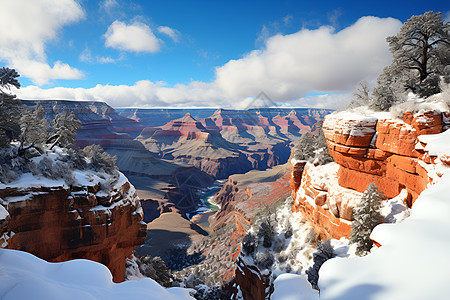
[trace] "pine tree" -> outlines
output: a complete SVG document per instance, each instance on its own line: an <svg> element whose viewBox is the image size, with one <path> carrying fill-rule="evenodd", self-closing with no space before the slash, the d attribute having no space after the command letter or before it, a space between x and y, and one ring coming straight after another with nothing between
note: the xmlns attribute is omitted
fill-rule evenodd
<svg viewBox="0 0 450 300"><path fill-rule="evenodd" d="M406 92L409 90L423 97L427 97L440 92L439 82L441 76L444 76L444 80L449 80L450 75L448 68L450 61L450 23L443 20L440 12L434 13L430 11L424 14L411 17L408 21L404 23L397 35L388 37L387 40L391 52L393 56L393 60L390 66L386 67L377 80L377 86L373 92L373 97L370 106L374 109L387 111L393 104L403 101L406 97Z"/></svg>
<svg viewBox="0 0 450 300"><path fill-rule="evenodd" d="M34 148L42 153L42 145L46 142L47 138L47 122L44 118L44 110L38 102L34 111L26 110L22 111L22 116L19 121L21 130L19 151L19 155L25 150L30 148Z"/></svg>
<svg viewBox="0 0 450 300"><path fill-rule="evenodd" d="M20 76L15 70L4 67L0 68L0 147L8 145L13 140L17 139L20 133L19 118L21 114L21 104L20 100L16 99L15 95L8 94L5 90L10 90L10 86L15 86L16 88L20 88L20 84L16 78Z"/></svg>
<svg viewBox="0 0 450 300"><path fill-rule="evenodd" d="M10 90L10 86L15 86L16 88L20 88L20 84L16 78L20 76L16 70L5 67L1 67L3 68L0 68L0 93L5 93L4 89Z"/></svg>
<svg viewBox="0 0 450 300"><path fill-rule="evenodd" d="M76 131L81 127L81 123L72 111L69 115L65 110L65 112L58 114L52 122L51 134L46 143L51 143L50 150L57 145L61 147L67 147L71 146L75 143L76 135Z"/></svg>
<svg viewBox="0 0 450 300"><path fill-rule="evenodd" d="M305 132L300 138L294 148L294 158L298 160L305 160L309 161L315 158L316 143L314 135L308 132Z"/></svg>
<svg viewBox="0 0 450 300"><path fill-rule="evenodd" d="M83 150L84 155L90 163L90 167L98 171L102 171L112 175L117 174L118 169L115 163L118 157L109 155L101 146L94 144L92 145L86 146Z"/></svg>
<svg viewBox="0 0 450 300"><path fill-rule="evenodd" d="M370 237L370 235L375 227L383 222L383 218L380 212L380 201L382 200L382 196L378 191L377 187L372 181L364 193L358 206L353 211L353 219L350 238L350 243L356 243L357 245L356 254L360 256L366 255L372 247L373 243Z"/></svg>
<svg viewBox="0 0 450 300"><path fill-rule="evenodd" d="M317 249L318 251L313 254L313 258L314 264L306 271L307 277L308 275L308 280L314 289L318 290L319 271L322 265L328 260L334 257L334 250L329 239L324 242L318 241L318 245Z"/></svg>

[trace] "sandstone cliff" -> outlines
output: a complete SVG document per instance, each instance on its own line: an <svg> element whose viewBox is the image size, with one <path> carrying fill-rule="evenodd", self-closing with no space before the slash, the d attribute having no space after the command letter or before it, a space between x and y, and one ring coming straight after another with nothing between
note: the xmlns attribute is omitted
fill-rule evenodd
<svg viewBox="0 0 450 300"><path fill-rule="evenodd" d="M436 110L418 113L404 113L402 119L397 119L386 113L373 114L366 116L360 113L345 112L332 114L325 117L323 128L329 150L337 165L333 166L316 167L292 160L292 172L291 185L293 189L293 196L296 200L293 206L293 211L301 211L315 227L317 232L322 239L348 237L351 229L352 211L370 182L374 182L382 193L385 198L392 198L397 196L404 190L400 197L410 208L421 192L436 178L440 176L439 172L434 163L438 157L425 151L425 140L419 136L440 133L448 127L447 114Z"/></svg>
<svg viewBox="0 0 450 300"><path fill-rule="evenodd" d="M91 173L78 174L78 184L69 186L62 180L37 179L25 174L18 181L7 185L0 184L0 198L2 205L6 208L10 219L3 231L9 238L1 247L29 252L43 259L53 262L58 262L78 258L90 259L104 264L111 270L115 282L123 281L125 269L125 259L130 256L134 248L142 244L146 234L146 228L142 221L142 210L134 188L122 174L118 180L109 190L104 190L105 181Z"/></svg>

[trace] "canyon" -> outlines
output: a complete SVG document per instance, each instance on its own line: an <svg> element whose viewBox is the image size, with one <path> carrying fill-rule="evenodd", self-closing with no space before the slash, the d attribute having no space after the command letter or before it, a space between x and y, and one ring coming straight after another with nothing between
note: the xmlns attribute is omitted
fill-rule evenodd
<svg viewBox="0 0 450 300"><path fill-rule="evenodd" d="M93 208L81 206L79 215L66 217L63 212L71 203L74 188L87 199L77 197L77 201L86 202L95 206L98 187L83 186L67 188L63 186L20 191L3 190L2 199L27 198L27 202L11 201L22 207L31 203L27 195L32 195L36 210L48 211L48 224L42 221L42 216L35 211L26 213L26 217L20 217L26 210L15 208L14 204L8 204L9 215L2 220L3 240L10 248L21 249L37 254L42 245L38 243L24 246L25 240L30 238L29 228L46 230L50 233L43 241L50 246L40 256L50 261L61 261L74 258L89 258L106 264L114 274L114 281L123 280L124 259L130 255L132 249L142 244L147 230L147 239L143 249L152 249L151 242L158 241L158 237L164 237L157 252L145 250L142 254L161 255L181 242L194 245L205 238L205 229L218 236L221 231L235 231L231 238L223 236L215 244L203 249L207 257L214 258L225 255L230 263L220 276L225 282L234 277L233 263L237 256L241 240L261 205L270 205L289 193L289 178L286 165L263 171L288 161L291 143L303 133L316 130L315 124L330 110L316 109L256 109L245 111L217 109L161 110L166 116L166 120L154 110L121 109L117 111L102 102L88 101L80 102L59 100L23 101L30 109L38 102L43 106L47 120L64 111L73 111L83 124L77 133L76 145L80 147L95 144L101 145L108 153L117 157L117 166L135 188L132 192L139 197L145 225L141 224L133 211L115 205L113 210L106 209L103 216L85 214ZM198 191L209 186L218 178L226 178L233 173L246 173L243 178L233 174L224 186L219 204L222 208L215 218L209 218L210 228L204 228L195 220L189 220L186 216L200 206ZM115 199L121 189L127 190L126 184L111 195ZM60 230L52 231L49 227L62 223ZM90 219L92 223L79 223L81 219ZM56 241L68 238L68 245ZM245 180L246 176L254 177L253 182ZM53 202L58 198L64 199L57 205ZM130 233L123 233L128 226ZM172 235L166 235L175 227ZM20 228L21 223L30 224ZM110 213L115 218L105 217ZM28 218L30 223L25 223L24 218ZM120 240L119 235L128 241ZM274 198L269 195L280 194Z"/></svg>

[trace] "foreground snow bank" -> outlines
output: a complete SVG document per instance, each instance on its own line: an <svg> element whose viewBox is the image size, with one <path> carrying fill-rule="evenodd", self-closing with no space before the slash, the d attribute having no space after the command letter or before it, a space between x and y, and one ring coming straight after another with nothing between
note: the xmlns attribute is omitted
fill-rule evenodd
<svg viewBox="0 0 450 300"><path fill-rule="evenodd" d="M311 289L311 285L307 280L305 276L300 275L296 274L286 273L277 277L274 283L274 292L271 298L273 300L291 300L314 299L318 299L318 291Z"/></svg>
<svg viewBox="0 0 450 300"><path fill-rule="evenodd" d="M372 299L447 299L450 294L450 286L448 282L450 275L450 219L450 203L448 199L448 187L450 183L450 173L447 172L438 183L430 187L421 194L415 203L410 217L401 223L393 225L385 224L376 227L371 237L383 246L366 257L345 259L338 258L330 260L323 265L320 271L319 285L321 289L321 299Z"/></svg>
<svg viewBox="0 0 450 300"><path fill-rule="evenodd" d="M113 283L110 271L102 264L86 260L76 260L60 263L49 263L25 252L13 250L0 249L0 298L4 300L31 299L40 300L50 300L54 299L77 300L82 299L87 300L106 299L110 300L129 299L137 300L142 299L162 299L166 300L193 299L189 294L188 290L180 288L165 289L149 278L135 281L129 281L118 284Z"/></svg>

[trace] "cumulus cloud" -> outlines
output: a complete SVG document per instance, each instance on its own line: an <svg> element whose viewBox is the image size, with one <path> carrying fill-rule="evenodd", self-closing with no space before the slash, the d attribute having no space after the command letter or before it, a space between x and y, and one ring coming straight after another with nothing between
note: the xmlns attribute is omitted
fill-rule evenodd
<svg viewBox="0 0 450 300"><path fill-rule="evenodd" d="M46 52L46 43L56 38L59 31L62 27L78 21L84 18L85 14L80 5L75 0L61 0L57 1L47 0L36 0L32 1L22 0L16 0L12 1L4 1L1 6L0 13L0 59L4 61L10 66L17 69L23 76L28 77L37 84L45 84L52 79L77 79L83 76L82 72L62 62L55 62L52 67L47 61Z"/></svg>
<svg viewBox="0 0 450 300"><path fill-rule="evenodd" d="M45 90L34 86L23 88L16 93L23 99L51 99L102 100L115 107L134 106L207 106L238 107L250 102L261 92L265 92L271 99L279 104L288 102L293 106L336 108L345 107L351 96L351 92L362 79L373 83L383 68L390 63L391 58L385 38L398 32L402 22L389 18L363 17L351 26L337 32L331 27L324 26L314 30L303 29L293 34L285 35L279 34L268 38L263 49L253 51L239 60L232 60L216 69L216 79L209 83L195 81L188 84L169 86L162 82L140 81L132 85L98 85L89 89L54 88ZM322 94L317 96L306 96L315 92Z"/></svg>
<svg viewBox="0 0 450 300"><path fill-rule="evenodd" d="M391 57L385 38L398 32L402 22L391 18L363 17L351 26L337 32L331 26L324 26L314 30L303 29L293 34L285 35L278 34L269 38L263 50L255 50L238 60L231 60L223 66L216 69L216 84L232 98L240 98L255 95L262 91L266 92L273 100L282 101L297 99L304 96L313 91L324 92L332 92L347 91L355 86L361 80L373 81L385 66L390 63Z"/></svg>
<svg viewBox="0 0 450 300"><path fill-rule="evenodd" d="M58 87L47 89L43 89L36 86L29 86L13 91L20 99L56 99L79 100L92 100L103 101L114 107L147 107L145 106L161 107L212 106L218 106L231 107L233 103L224 94L221 90L216 87L214 83L192 82L187 85L179 84L173 87L169 87L163 82L154 82L147 80L137 81L134 85L101 85L99 84L92 88L87 89L83 88L70 88Z"/></svg>
<svg viewBox="0 0 450 300"><path fill-rule="evenodd" d="M135 20L132 24L127 25L126 23L117 20L109 26L108 31L104 34L105 40L105 46L120 50L139 53L140 52L147 52L152 53L160 51L160 40L155 36L150 27L143 23Z"/></svg>
<svg viewBox="0 0 450 300"><path fill-rule="evenodd" d="M159 26L158 28L158 32L162 34L164 34L170 37L173 41L178 42L180 37L180 32L167 26Z"/></svg>

